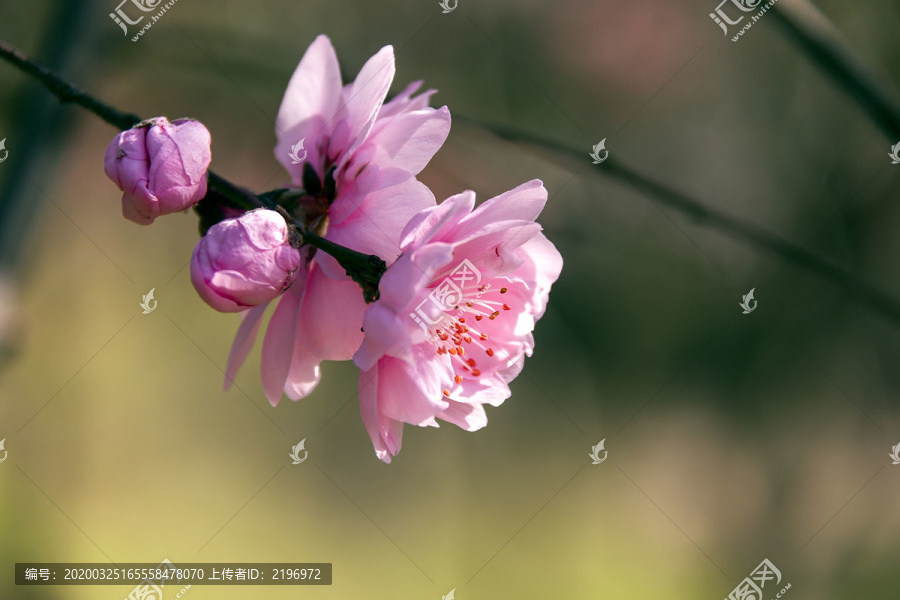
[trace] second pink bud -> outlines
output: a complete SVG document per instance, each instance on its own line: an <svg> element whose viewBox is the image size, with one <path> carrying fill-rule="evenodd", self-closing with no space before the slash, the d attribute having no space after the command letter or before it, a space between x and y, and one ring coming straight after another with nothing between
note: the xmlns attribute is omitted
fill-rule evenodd
<svg viewBox="0 0 900 600"><path fill-rule="evenodd" d="M191 262L191 281L202 299L219 312L238 312L273 300L289 287L301 263L300 253L291 245L288 226L281 214L270 210L259 209L247 213L238 218L224 220L211 227L195 248Z"/></svg>

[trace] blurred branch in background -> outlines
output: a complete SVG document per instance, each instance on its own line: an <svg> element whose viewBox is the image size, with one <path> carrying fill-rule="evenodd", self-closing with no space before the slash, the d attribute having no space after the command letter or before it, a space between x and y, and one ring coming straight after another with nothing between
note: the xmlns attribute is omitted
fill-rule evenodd
<svg viewBox="0 0 900 600"><path fill-rule="evenodd" d="M900 139L900 101L897 94L887 86L881 85L837 28L810 0L795 0L776 4L774 11L779 23L786 29L787 35L825 71L835 79L862 107L874 122L887 136L892 144Z"/></svg>
<svg viewBox="0 0 900 600"><path fill-rule="evenodd" d="M622 164L611 156L604 162L594 167L601 173L614 178L676 210L700 224L717 230L748 243L753 246L769 251L830 281L856 299L873 308L900 325L900 302L878 288L864 281L838 265L752 223L725 214L707 206L683 193L666 186ZM588 160L588 149L579 149L518 129L485 122L455 113L453 119L479 127L509 141L523 142L577 158L581 163Z"/></svg>
<svg viewBox="0 0 900 600"><path fill-rule="evenodd" d="M41 206L41 195L28 188L32 174L53 168L59 158L54 148L65 135L70 121L70 115L61 110L42 90L35 88L23 88L11 100L9 113L15 116L13 131L4 135L9 156L5 171L5 179L0 187L0 367L10 355L15 353L22 336L22 320L19 313L17 288L27 260L25 249ZM78 54L74 49L86 45L91 48L95 30L88 18L93 0L80 0L76 2L57 4L49 18L38 54L52 69L63 70L72 67Z"/></svg>

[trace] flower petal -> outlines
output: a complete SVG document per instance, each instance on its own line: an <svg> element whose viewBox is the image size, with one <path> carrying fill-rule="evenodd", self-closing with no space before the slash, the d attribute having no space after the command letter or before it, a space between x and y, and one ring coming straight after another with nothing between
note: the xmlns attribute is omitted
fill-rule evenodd
<svg viewBox="0 0 900 600"><path fill-rule="evenodd" d="M459 222L457 229L453 230L450 234L461 238L491 223L510 220L534 221L542 211L548 199L548 193L541 180L535 179L493 198L487 200Z"/></svg>
<svg viewBox="0 0 900 600"><path fill-rule="evenodd" d="M379 377L378 366L370 370L361 372L358 386L361 415L365 427L373 444L377 457L389 465L392 457L401 451L403 423L394 421L382 416L379 411Z"/></svg>
<svg viewBox="0 0 900 600"><path fill-rule="evenodd" d="M536 292L533 296L534 304L532 310L535 320L539 319L544 313L552 284L556 282L561 273L563 265L563 258L555 246L543 234L539 233L519 247L519 253L523 258L523 265L510 276L511 279L521 281L526 284L530 281L534 282Z"/></svg>
<svg viewBox="0 0 900 600"><path fill-rule="evenodd" d="M309 352L324 360L350 360L361 344L363 337L361 329L366 305L359 285L351 280L337 280L327 277L314 261L310 273L297 330L302 342Z"/></svg>
<svg viewBox="0 0 900 600"><path fill-rule="evenodd" d="M469 404L461 402L449 401L450 406L438 418L454 424L467 431L475 431L482 428L487 425L487 416L482 404Z"/></svg>
<svg viewBox="0 0 900 600"><path fill-rule="evenodd" d="M395 75L395 66L393 46L387 45L369 59L360 71L355 81L349 86L344 96L350 135L353 143L338 166L339 171L343 164L361 144L369 134Z"/></svg>
<svg viewBox="0 0 900 600"><path fill-rule="evenodd" d="M430 89L414 98L412 96L416 93L423 83L422 79L411 83L400 93L384 104L379 112L379 119L387 118L392 116L425 108L429 105L430 98L438 90Z"/></svg>
<svg viewBox="0 0 900 600"><path fill-rule="evenodd" d="M261 377L263 389L272 406L276 406L280 400L291 368L298 318L304 295L304 281L299 275L291 286L281 297L268 325L262 348L261 367Z"/></svg>
<svg viewBox="0 0 900 600"><path fill-rule="evenodd" d="M241 313L241 323L237 331L227 360L224 387L226 391L230 388L239 369L254 344L262 317L269 303L265 302Z"/></svg>
<svg viewBox="0 0 900 600"><path fill-rule="evenodd" d="M471 191L467 191L448 198L435 207L424 210L412 217L402 232L400 242L401 248L405 251L414 244L417 248L431 241L433 236L441 232L452 224L454 224L471 211L475 203L475 193Z"/></svg>
<svg viewBox="0 0 900 600"><path fill-rule="evenodd" d="M374 145L376 151L371 161L383 169L387 167L395 167L416 175L424 168L444 143L450 131L451 119L449 109L445 106L437 110L429 108L424 110L406 113L389 119L379 120L365 142L365 146Z"/></svg>
<svg viewBox="0 0 900 600"><path fill-rule="evenodd" d="M296 401L308 395L317 386L321 379L320 360L309 352L300 342L299 336L295 335L293 353L290 368L284 390L286 395L292 400Z"/></svg>
<svg viewBox="0 0 900 600"><path fill-rule="evenodd" d="M425 288L439 270L449 263L453 259L452 246L445 244L433 244L423 248L417 252L414 260L409 255L403 255L384 274L379 285L381 300L384 304L398 311L411 304L419 291Z"/></svg>
<svg viewBox="0 0 900 600"><path fill-rule="evenodd" d="M341 106L342 84L339 64L335 51L328 37L320 34L309 47L289 81L276 121L276 135L278 141L274 155L297 182L302 175L303 162L294 166L289 158L291 147L306 138L304 149L308 152L308 162L318 165L321 149L316 142L329 134Z"/></svg>
<svg viewBox="0 0 900 600"><path fill-rule="evenodd" d="M397 357L408 362L414 360L411 350L413 345L424 341L426 334L425 330L409 331L417 328L416 322L405 313L398 313L379 303L375 303L367 309L364 319L364 328L365 334L363 342L353 357L354 362L361 370L368 370L372 368L385 356Z"/></svg>
<svg viewBox="0 0 900 600"><path fill-rule="evenodd" d="M471 404L489 404L493 406L499 406L512 395L506 381L500 376L494 376L494 377L474 379L468 378L464 380L459 393L455 396L455 400L460 403Z"/></svg>
<svg viewBox="0 0 900 600"><path fill-rule="evenodd" d="M452 370L449 359L438 357L430 346L420 345L413 350L414 358L411 363L394 357L384 357L378 364L380 381L379 390L379 413L395 420L419 426L437 426L435 418L449 407L442 390L452 379Z"/></svg>

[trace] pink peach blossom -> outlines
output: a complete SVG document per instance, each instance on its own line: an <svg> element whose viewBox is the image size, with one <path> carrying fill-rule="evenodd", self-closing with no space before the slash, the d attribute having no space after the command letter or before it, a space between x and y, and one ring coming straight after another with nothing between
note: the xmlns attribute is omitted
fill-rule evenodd
<svg viewBox="0 0 900 600"><path fill-rule="evenodd" d="M196 246L191 259L191 280L200 297L213 308L222 312L238 312L271 301L287 289L300 265L300 253L291 245L288 227L284 217L275 211L259 209L244 214L238 218L226 219L212 226Z"/></svg>
<svg viewBox="0 0 900 600"><path fill-rule="evenodd" d="M207 171L211 160L210 135L205 126L195 120L181 119L169 122L164 116L146 121L117 135L110 144L105 155L104 168L106 175L123 191L122 206L124 218L146 226L160 216L186 210L201 200L207 193Z"/></svg>
<svg viewBox="0 0 900 600"><path fill-rule="evenodd" d="M474 210L475 194L468 191L418 213L404 229L401 239L402 256L386 271L379 285L380 299L368 307L364 319L365 340L353 358L360 370L359 395L362 417L378 457L387 463L400 451L403 423L421 426L438 426L438 418L472 432L488 423L483 404L499 405L511 395L507 384L521 372L525 357L533 354L533 328L546 309L550 288L561 272L562 257L535 221L547 201L547 191L537 179L487 201Z"/></svg>
<svg viewBox="0 0 900 600"><path fill-rule="evenodd" d="M416 212L435 205L434 195L415 178L445 141L450 127L449 110L427 107L432 91L413 97L420 83L412 84L390 102L383 103L395 74L393 48L384 47L365 64L354 82L343 86L336 54L328 38L320 35L309 47L289 83L276 122L277 143L274 154L290 174L294 185L306 188L293 214L300 222L332 242L379 257L389 264L400 254L399 242L401 230ZM360 289L332 257L321 251L307 253L292 286L279 300L263 340L261 365L263 389L273 406L278 403L283 392L294 401L308 394L318 382L320 360L350 360L362 341L361 325L366 306ZM254 344L265 305L259 305L243 315L226 367L226 388Z"/></svg>

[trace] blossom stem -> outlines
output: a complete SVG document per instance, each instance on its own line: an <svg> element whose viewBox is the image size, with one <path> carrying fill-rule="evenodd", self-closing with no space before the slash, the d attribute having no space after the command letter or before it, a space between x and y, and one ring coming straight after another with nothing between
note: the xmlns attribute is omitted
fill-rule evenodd
<svg viewBox="0 0 900 600"><path fill-rule="evenodd" d="M624 165L610 155L607 160L594 168L601 173L619 180L683 214L702 225L724 232L751 245L767 250L830 281L858 300L877 310L895 322L900 323L900 302L885 292L860 278L836 264L807 250L802 247L752 223L723 213ZM556 141L518 129L461 116L457 112L454 116L455 121L463 121L491 132L507 141L522 142L538 147L542 147L581 160L588 160L588 149L577 149Z"/></svg>
<svg viewBox="0 0 900 600"><path fill-rule="evenodd" d="M321 250L335 258L345 271L362 289L364 298L367 303L375 302L379 297L378 284L387 267L385 262L377 256L361 253L339 245L308 231L301 231L300 232L302 242Z"/></svg>
<svg viewBox="0 0 900 600"><path fill-rule="evenodd" d="M249 191L237 186L209 169L208 174L208 184L215 189L239 207L247 210L251 210L262 207L272 208L258 196Z"/></svg>
<svg viewBox="0 0 900 600"><path fill-rule="evenodd" d="M76 88L48 69L33 61L21 51L4 41L0 39L0 57L40 82L63 103L73 102L79 105L98 116L105 121L123 130L129 129L141 121L140 117L120 111Z"/></svg>
<svg viewBox="0 0 900 600"><path fill-rule="evenodd" d="M882 85L832 22L809 0L797 0L793 3L775 5L773 12L789 37L857 101L872 120L888 137L892 144L900 138L900 99L894 91Z"/></svg>
<svg viewBox="0 0 900 600"><path fill-rule="evenodd" d="M333 256L345 271L362 289L366 303L371 303L377 300L379 296L378 286L381 278L386 270L386 262L377 256L365 254L334 243L307 230L282 207L278 206L276 210L283 216L289 225L293 227L298 237L298 245L306 244Z"/></svg>

